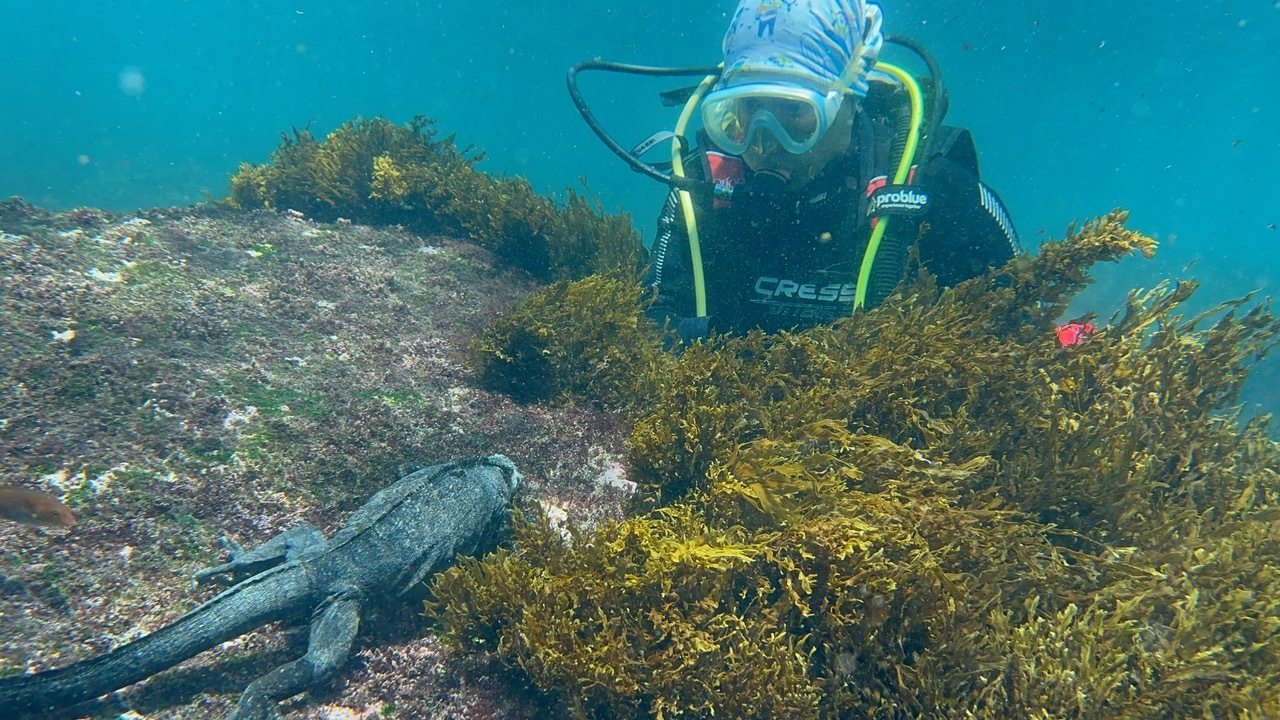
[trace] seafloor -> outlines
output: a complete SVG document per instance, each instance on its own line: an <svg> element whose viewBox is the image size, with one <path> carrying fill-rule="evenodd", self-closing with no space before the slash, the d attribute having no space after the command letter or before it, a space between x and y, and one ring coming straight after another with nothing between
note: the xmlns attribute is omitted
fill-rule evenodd
<svg viewBox="0 0 1280 720"><path fill-rule="evenodd" d="M220 588L192 586L192 572L223 560L223 536L250 547L303 520L331 533L374 492L416 466L481 454L504 453L526 474L525 499L586 524L619 510L626 480L618 475L625 437L619 419L590 407L524 407L480 387L469 362L469 341L506 308L537 287L529 277L463 241L346 223L322 225L292 214L243 214L215 208L170 209L118 215L87 209L55 214L14 199L0 204L0 482L50 492L71 506L79 521L69 532L0 523L0 674L42 671L102 653L160 627L213 595ZM520 718L544 716L541 699L489 656L461 653L441 644L413 606L392 606L366 614L354 656L332 690L300 696L281 706L286 718ZM175 669L62 717L214 718L225 715L250 680L305 651L306 626L268 626L198 656Z"/></svg>

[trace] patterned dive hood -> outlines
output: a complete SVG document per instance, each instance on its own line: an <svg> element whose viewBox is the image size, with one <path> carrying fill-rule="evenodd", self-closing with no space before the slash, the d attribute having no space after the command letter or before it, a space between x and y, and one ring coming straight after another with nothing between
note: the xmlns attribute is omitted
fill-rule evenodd
<svg viewBox="0 0 1280 720"><path fill-rule="evenodd" d="M883 42L881 29L882 13L878 4L855 0L741 0L723 40L725 70L719 88L749 83L778 82L798 85L824 93L837 88L847 88L860 98L868 92L868 73L876 62Z"/></svg>

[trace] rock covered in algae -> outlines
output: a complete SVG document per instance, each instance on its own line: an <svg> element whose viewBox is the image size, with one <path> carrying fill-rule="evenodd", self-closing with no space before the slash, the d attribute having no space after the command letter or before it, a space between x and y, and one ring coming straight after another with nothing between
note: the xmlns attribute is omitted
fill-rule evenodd
<svg viewBox="0 0 1280 720"><path fill-rule="evenodd" d="M541 279L575 279L622 266L638 271L644 250L628 216L602 213L599 204L569 189L563 203L538 193L521 177L496 177L476 169L484 153L455 147L452 135L441 138L431 119L419 115L406 125L396 125L383 117L350 120L321 140L304 128L285 135L267 164L243 164L231 181L230 205L242 209L294 210L330 222L343 218L371 225L401 225L422 232L438 232L469 239Z"/></svg>
<svg viewBox="0 0 1280 720"><path fill-rule="evenodd" d="M537 281L472 242L352 222L319 223L297 213L231 211L225 208L159 209L127 216L88 209L55 214L16 200L0 201L0 376L0 482L40 488L71 505L78 523L66 534L0 524L0 544L7 560L0 572L0 674L40 671L98 654L171 621L210 596L209 588L191 588L191 573L222 560L221 536L252 546L303 520L330 532L392 477L441 460L502 451L521 465L529 501L557 508L579 522L619 516L621 493L598 482L625 453L625 433L615 417L587 407L525 407L482 387L468 343L506 309L538 288ZM364 624L355 657L334 689L286 705L287 718L358 717L545 717L544 703L490 658L460 652L434 638L411 606L381 608ZM246 636L82 710L87 715L196 719L225 717L245 683L299 653L306 641L305 624Z"/></svg>
<svg viewBox="0 0 1280 720"><path fill-rule="evenodd" d="M714 339L640 371L652 402L632 408L631 464L647 495L636 516L563 538L534 520L523 525L515 547L440 577L429 612L455 641L490 648L581 718L1144 717L1280 717L1280 508L1280 448L1266 437L1265 419L1241 424L1233 406L1251 360L1274 346L1280 326L1268 307L1233 301L1199 317L1181 318L1176 310L1196 287L1190 281L1131 294L1127 307L1084 345L1061 348L1051 330L1069 299L1088 283L1088 267L1136 251L1150 255L1156 243L1124 227L1126 216L1118 211L999 269L940 294L926 274L875 311L801 333Z"/></svg>

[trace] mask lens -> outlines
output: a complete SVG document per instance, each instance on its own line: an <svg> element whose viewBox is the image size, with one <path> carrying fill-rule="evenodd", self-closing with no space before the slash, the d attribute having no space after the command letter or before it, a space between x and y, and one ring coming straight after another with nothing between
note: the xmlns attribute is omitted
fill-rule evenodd
<svg viewBox="0 0 1280 720"><path fill-rule="evenodd" d="M766 97L767 98L747 98L743 100L744 114L754 119L759 118L764 122L764 113L769 114L781 130L796 144L804 144L818 132L819 123L817 113L813 105L798 100Z"/></svg>
<svg viewBox="0 0 1280 720"><path fill-rule="evenodd" d="M719 98L709 97L703 107L704 127L714 142L726 151L741 154L754 142L760 142L763 134L772 135L777 144L788 151L797 154L805 152L816 144L825 130L826 124L822 115L823 109L811 98L791 96L791 93L743 92L737 93L729 92Z"/></svg>
<svg viewBox="0 0 1280 720"><path fill-rule="evenodd" d="M741 99L727 99L716 102L711 102L704 106L704 126L714 141L724 149L739 154L747 146L751 117L746 113Z"/></svg>

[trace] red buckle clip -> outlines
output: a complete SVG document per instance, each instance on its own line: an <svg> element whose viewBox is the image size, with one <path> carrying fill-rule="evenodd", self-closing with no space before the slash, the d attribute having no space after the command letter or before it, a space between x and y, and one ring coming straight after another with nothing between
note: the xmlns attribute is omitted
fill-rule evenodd
<svg viewBox="0 0 1280 720"><path fill-rule="evenodd" d="M1057 339L1062 347L1080 345L1096 332L1095 327L1089 323L1068 323L1056 328Z"/></svg>

